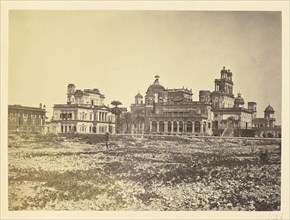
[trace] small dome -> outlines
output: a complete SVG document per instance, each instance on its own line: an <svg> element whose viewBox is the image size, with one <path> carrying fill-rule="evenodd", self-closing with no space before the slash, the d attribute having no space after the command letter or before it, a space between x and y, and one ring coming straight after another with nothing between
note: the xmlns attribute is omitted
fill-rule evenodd
<svg viewBox="0 0 290 220"><path fill-rule="evenodd" d="M138 94L134 97L137 98L143 98L143 97L138 91Z"/></svg>
<svg viewBox="0 0 290 220"><path fill-rule="evenodd" d="M165 90L165 89L159 82L159 76L157 75L154 77L156 78L153 84L148 87L147 92L148 93L158 93Z"/></svg>
<svg viewBox="0 0 290 220"><path fill-rule="evenodd" d="M269 104L264 111L265 112L269 112L274 113L275 112L272 106Z"/></svg>
<svg viewBox="0 0 290 220"><path fill-rule="evenodd" d="M75 85L71 83L72 84L68 84L68 87L75 87Z"/></svg>
<svg viewBox="0 0 290 220"><path fill-rule="evenodd" d="M236 103L234 104L242 104L243 105L244 104L244 100L241 96L241 93L238 93L238 96L236 97L234 102Z"/></svg>

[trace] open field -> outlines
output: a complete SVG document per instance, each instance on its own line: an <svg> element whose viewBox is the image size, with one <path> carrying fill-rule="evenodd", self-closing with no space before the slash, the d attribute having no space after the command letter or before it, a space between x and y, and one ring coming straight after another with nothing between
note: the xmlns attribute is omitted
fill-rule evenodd
<svg viewBox="0 0 290 220"><path fill-rule="evenodd" d="M251 211L270 210L280 210L281 148L278 140L265 140L252 142L244 140L196 139L189 139L177 137L157 137L137 138L125 136L112 136L110 147L107 151L101 136L91 135L71 135L67 136L16 134L9 134L9 143L8 147L9 159L9 210L130 210L134 211L149 210L180 210L184 211L191 210L247 210Z"/></svg>

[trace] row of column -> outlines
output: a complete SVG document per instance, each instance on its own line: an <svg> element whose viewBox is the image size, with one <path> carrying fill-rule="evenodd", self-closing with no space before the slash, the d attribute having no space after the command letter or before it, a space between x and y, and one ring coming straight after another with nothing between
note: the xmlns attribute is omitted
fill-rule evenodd
<svg viewBox="0 0 290 220"><path fill-rule="evenodd" d="M88 120L87 116L87 113L80 113L80 117L79 120L87 120L92 121L96 120L103 121L108 121L108 116L107 112L99 112L98 119L96 117L94 120L94 116L97 117L96 113L95 115L91 113L90 112L90 117ZM72 120L74 120L74 114L72 114Z"/></svg>
<svg viewBox="0 0 290 220"><path fill-rule="evenodd" d="M107 116L107 112L99 112L99 121L107 121L108 117Z"/></svg>
<svg viewBox="0 0 290 220"><path fill-rule="evenodd" d="M76 125L61 125L60 130L61 133L77 132L80 133L101 133L110 132L114 132L114 127L112 126L110 131L110 125L106 124L100 124L96 126L88 125L80 125L79 124L78 129Z"/></svg>
<svg viewBox="0 0 290 220"><path fill-rule="evenodd" d="M187 122L183 122L182 125L182 131L180 131L180 125L179 121L177 124L177 128L176 131L174 131L174 124L175 123L171 122L171 127L169 131L168 128L168 122L164 122L164 130L161 131L160 128L160 122L155 121L156 123L156 132L184 132L189 132L187 131L194 133L196 132L195 130L195 123L197 122L192 123L191 121L191 126L192 127L187 126ZM200 133L205 129L206 131L206 126L204 129L204 127L206 124L204 125L202 122L197 121L199 124L199 131L196 131L199 133ZM153 130L153 122L150 123L150 131L152 132ZM191 127L191 131L190 130Z"/></svg>

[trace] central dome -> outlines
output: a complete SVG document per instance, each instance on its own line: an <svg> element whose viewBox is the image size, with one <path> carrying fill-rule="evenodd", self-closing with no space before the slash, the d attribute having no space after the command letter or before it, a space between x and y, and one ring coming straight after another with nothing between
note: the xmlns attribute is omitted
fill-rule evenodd
<svg viewBox="0 0 290 220"><path fill-rule="evenodd" d="M147 92L148 93L158 93L165 90L165 89L159 82L159 76L157 75L154 77L156 78L153 84L148 87Z"/></svg>

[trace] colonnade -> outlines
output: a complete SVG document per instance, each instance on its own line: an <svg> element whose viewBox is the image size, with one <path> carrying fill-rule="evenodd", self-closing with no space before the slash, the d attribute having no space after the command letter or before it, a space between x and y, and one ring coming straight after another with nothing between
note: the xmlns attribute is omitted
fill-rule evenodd
<svg viewBox="0 0 290 220"><path fill-rule="evenodd" d="M207 129L207 127L205 126L209 125L205 122L199 121L191 122L193 121L151 121L150 124L150 132L173 133L205 133Z"/></svg>
<svg viewBox="0 0 290 220"><path fill-rule="evenodd" d="M99 121L108 121L108 118L107 115L108 117L107 112L99 112Z"/></svg>

